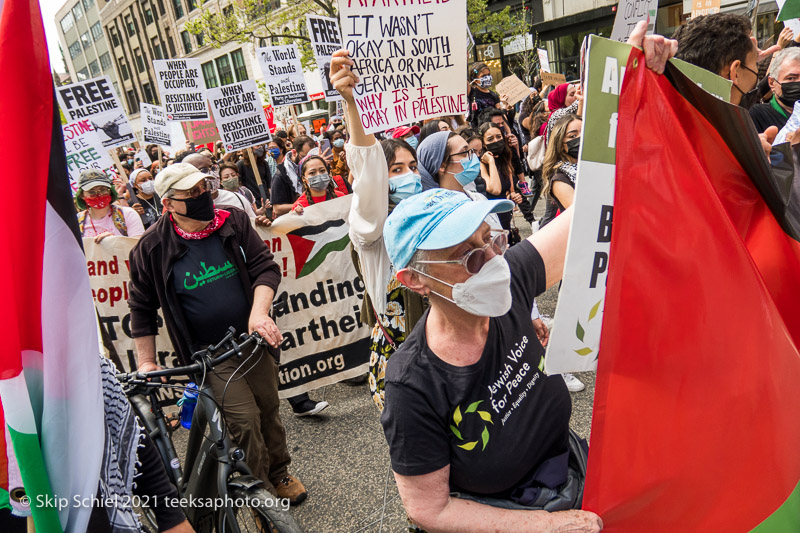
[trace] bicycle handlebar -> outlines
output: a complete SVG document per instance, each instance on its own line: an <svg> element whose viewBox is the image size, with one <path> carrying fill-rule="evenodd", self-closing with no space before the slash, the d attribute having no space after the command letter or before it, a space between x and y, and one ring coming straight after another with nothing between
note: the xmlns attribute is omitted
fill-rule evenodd
<svg viewBox="0 0 800 533"><path fill-rule="evenodd" d="M149 379L193 374L201 371L205 368L212 368L236 355L242 356L242 349L247 348L253 344L260 345L264 340L256 331L249 335L243 333L239 338L239 344L234 339L235 329L231 327L225 337L215 345L210 345L205 349L194 353L192 357L196 362L190 365L147 372L134 372L117 374L117 379L122 383L128 383L145 382ZM211 360L210 355L228 344L232 345L231 349ZM152 386L159 386L164 385L159 382L152 382Z"/></svg>

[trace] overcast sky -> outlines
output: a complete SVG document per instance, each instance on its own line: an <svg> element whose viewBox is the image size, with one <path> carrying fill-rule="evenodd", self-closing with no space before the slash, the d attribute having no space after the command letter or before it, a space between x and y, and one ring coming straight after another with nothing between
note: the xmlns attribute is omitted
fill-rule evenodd
<svg viewBox="0 0 800 533"><path fill-rule="evenodd" d="M57 11L65 4L67 0L39 0L41 8L42 14L49 52L51 66L51 70L54 69L58 72L66 72L66 68L59 52L58 45L58 36L56 28L55 17Z"/></svg>

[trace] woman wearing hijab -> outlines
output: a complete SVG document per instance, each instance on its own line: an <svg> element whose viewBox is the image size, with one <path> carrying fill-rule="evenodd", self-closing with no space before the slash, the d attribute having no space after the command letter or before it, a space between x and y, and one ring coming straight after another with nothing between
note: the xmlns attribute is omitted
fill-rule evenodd
<svg viewBox="0 0 800 533"><path fill-rule="evenodd" d="M130 176L129 183L130 206L140 217L145 230L155 223L162 214L162 208L160 199L155 192L155 182L153 176L149 170L142 168L133 171Z"/></svg>
<svg viewBox="0 0 800 533"><path fill-rule="evenodd" d="M555 122L561 117L567 114L573 114L582 115L582 96L576 85L565 83L560 85L548 95L548 106L551 112L545 130L540 130L540 135L544 134L546 143Z"/></svg>

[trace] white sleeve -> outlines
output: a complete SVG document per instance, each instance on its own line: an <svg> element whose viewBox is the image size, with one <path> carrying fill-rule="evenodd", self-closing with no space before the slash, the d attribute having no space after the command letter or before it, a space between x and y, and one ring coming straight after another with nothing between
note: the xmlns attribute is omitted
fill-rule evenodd
<svg viewBox="0 0 800 533"><path fill-rule="evenodd" d="M389 180L387 162L380 144L376 141L373 145L365 147L355 146L349 143L345 147L348 165L354 177L352 185L353 196L349 217L351 239L362 245L376 241L382 236L384 223L388 215L388 184Z"/></svg>
<svg viewBox="0 0 800 533"><path fill-rule="evenodd" d="M143 234L145 230L141 219L138 213L133 208L121 206L127 229L127 236L132 237L137 237Z"/></svg>

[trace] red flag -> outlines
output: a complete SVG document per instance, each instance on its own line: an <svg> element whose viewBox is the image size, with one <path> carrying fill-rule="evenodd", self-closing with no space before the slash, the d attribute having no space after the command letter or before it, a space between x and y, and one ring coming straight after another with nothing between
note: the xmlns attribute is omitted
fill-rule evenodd
<svg viewBox="0 0 800 533"><path fill-rule="evenodd" d="M800 243L781 226L769 206L715 128L663 77L646 68L642 52L634 49L629 60L620 100L613 233L584 508L600 513L609 532L800 532L800 313L796 312L800 288Z"/></svg>

